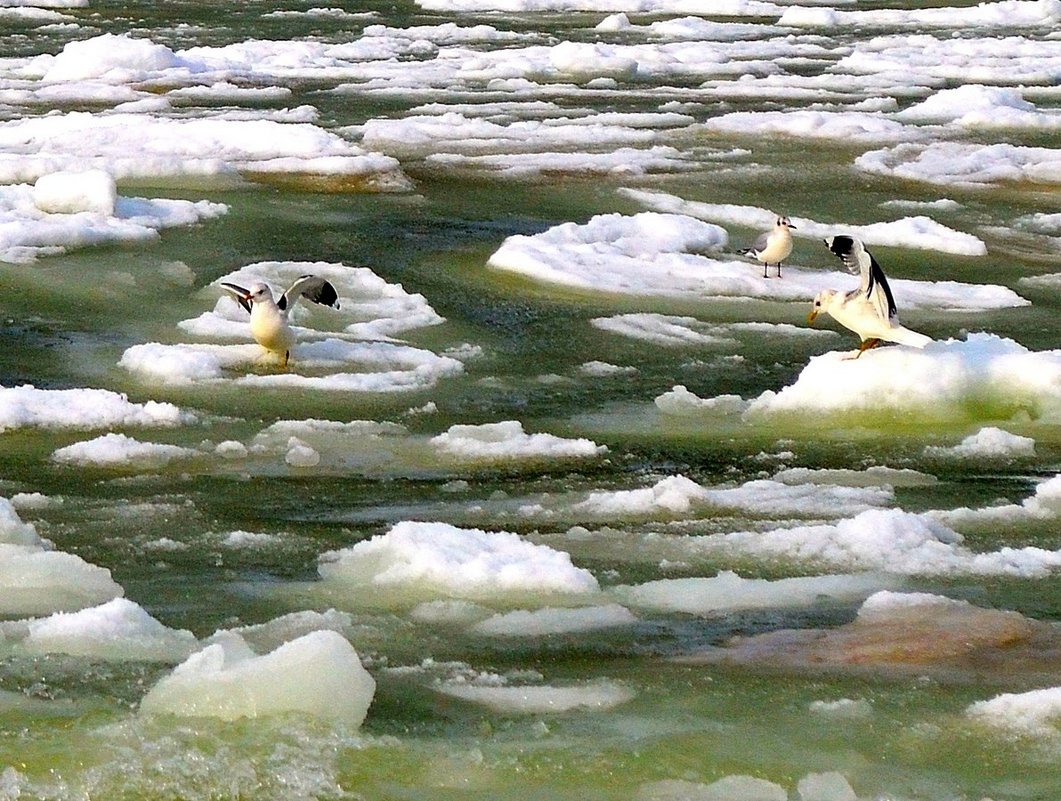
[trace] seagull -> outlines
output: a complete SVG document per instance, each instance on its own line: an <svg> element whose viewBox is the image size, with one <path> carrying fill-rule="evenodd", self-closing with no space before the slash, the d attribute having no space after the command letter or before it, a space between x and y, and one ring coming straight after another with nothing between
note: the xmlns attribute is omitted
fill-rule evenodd
<svg viewBox="0 0 1061 801"><path fill-rule="evenodd" d="M789 230L796 230L787 216L778 216L775 221L774 226L771 230L761 234L752 247L740 250L739 254L753 257L764 264L764 278L766 278L769 264L777 264L777 278L781 277L782 262L792 252L792 237Z"/></svg>
<svg viewBox="0 0 1061 801"><path fill-rule="evenodd" d="M250 327L253 338L267 351L283 355L283 367L287 367L291 351L296 341L296 335L289 323L289 314L294 305L301 296L313 302L338 309L339 305L337 292L331 282L311 274L300 276L276 301L268 284L257 282L247 289L232 283L222 282L221 287L234 296L241 306L250 313Z"/></svg>
<svg viewBox="0 0 1061 801"><path fill-rule="evenodd" d="M862 341L856 359L866 350L874 348L886 341L922 348L932 341L930 337L906 328L899 323L896 304L883 270L861 241L850 236L842 235L825 238L825 242L831 252L840 258L851 272L858 271L861 278L859 288L846 293L824 289L814 298L814 306L807 319L811 325L820 313L828 313L839 323L859 335Z"/></svg>

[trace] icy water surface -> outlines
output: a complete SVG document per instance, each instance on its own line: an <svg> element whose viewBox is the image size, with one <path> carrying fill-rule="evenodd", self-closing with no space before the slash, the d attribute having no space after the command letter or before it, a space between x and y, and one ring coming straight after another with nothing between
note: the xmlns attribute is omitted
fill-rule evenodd
<svg viewBox="0 0 1061 801"><path fill-rule="evenodd" d="M507 0L424 0L420 3L143 3L0 0L0 697L0 799L603 799L737 801L1046 801L1061 798L1061 341L1061 2L1050 0L944 4ZM851 359L859 339L825 316L806 322L816 293L858 285L821 241L841 232L861 238L887 272L905 325L935 340L922 350L890 345ZM286 370L252 341L245 313L218 284L268 282L277 294L304 272L325 276L339 292L338 310L298 303L291 317L300 338ZM781 213L797 227L781 279L740 253Z"/></svg>

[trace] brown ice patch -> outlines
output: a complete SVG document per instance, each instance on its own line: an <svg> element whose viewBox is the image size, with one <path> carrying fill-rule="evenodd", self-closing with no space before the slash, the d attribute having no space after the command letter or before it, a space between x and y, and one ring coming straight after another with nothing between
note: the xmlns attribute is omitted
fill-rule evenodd
<svg viewBox="0 0 1061 801"><path fill-rule="evenodd" d="M1016 612L987 609L935 596L906 596L885 592L868 600L853 622L831 629L786 629L748 637L735 637L724 645L681 659L686 662L728 664L773 669L907 675L926 675L949 680L1055 682L1061 679L1061 626L1028 618ZM914 597L921 602L903 602Z"/></svg>

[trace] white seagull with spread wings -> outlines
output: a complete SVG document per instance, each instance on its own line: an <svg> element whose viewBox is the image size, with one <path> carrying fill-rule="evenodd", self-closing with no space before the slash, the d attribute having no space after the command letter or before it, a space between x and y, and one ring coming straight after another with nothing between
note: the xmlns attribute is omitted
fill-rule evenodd
<svg viewBox="0 0 1061 801"><path fill-rule="evenodd" d="M812 323L820 313L828 313L839 323L859 335L862 341L856 359L866 350L876 347L885 341L921 348L932 341L930 337L906 328L899 323L897 308L885 275L881 267L860 240L846 235L829 237L824 240L830 251L841 259L851 272L858 272L861 278L859 288L846 293L824 289L814 298L814 306L808 317L808 323Z"/></svg>
<svg viewBox="0 0 1061 801"><path fill-rule="evenodd" d="M290 311L301 296L313 302L330 307L339 308L338 295L333 285L326 280L314 275L302 275L276 301L268 284L257 282L248 289L224 281L220 285L228 292L250 313L250 328L252 336L265 349L282 357L284 368L288 364L291 351L296 341L296 335L289 322Z"/></svg>

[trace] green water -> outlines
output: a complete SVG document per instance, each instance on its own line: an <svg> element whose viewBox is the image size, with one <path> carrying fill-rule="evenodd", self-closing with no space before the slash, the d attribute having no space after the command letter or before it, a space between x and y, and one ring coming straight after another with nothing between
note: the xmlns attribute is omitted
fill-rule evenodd
<svg viewBox="0 0 1061 801"><path fill-rule="evenodd" d="M156 243L82 250L24 265L0 264L0 385L113 388L136 401L167 400L198 412L197 424L131 435L186 446L250 438L277 419L400 421L413 435L436 435L454 424L521 420L526 431L590 438L610 449L606 459L479 468L383 462L305 470L262 461L239 467L199 463L144 472L55 465L51 452L100 432L16 430L0 434L1 493L39 492L63 501L22 515L57 547L109 570L128 596L165 624L205 638L218 629L266 622L289 612L329 606L311 592L319 555L382 533L400 519L434 520L516 533L567 552L606 586L737 569L746 577L778 578L815 572L805 566L702 554L670 572L660 567L668 552L638 545L651 532L697 535L763 523L734 515L721 519L612 521L612 535L580 540L567 534L578 519L521 520L490 500L639 487L678 473L707 486L753 480L778 465L758 455L792 450L788 465L818 468L911 467L939 477L937 485L896 490L896 505L910 512L1021 501L1061 464L1061 428L1025 421L901 421L895 426L702 423L662 418L651 401L678 383L705 399L727 393L747 398L790 384L813 355L838 347L838 339L740 335L741 363L723 363L700 347L665 348L599 331L590 319L633 311L688 315L710 323L752 319L803 325L807 309L800 304L617 297L541 285L485 266L505 237L607 212L640 210L614 190L632 184L662 189L686 199L787 209L815 219L873 223L883 200L952 197L964 207L936 218L965 231L964 215L997 227L1024 213L1056 210L1058 195L1044 190L935 188L853 174L849 146L718 138L710 145L748 147L745 167L647 179L547 178L517 183L449 175L415 162L402 166L416 184L415 195L328 194L265 186L196 189L138 183L121 193L227 203L229 214L191 229L168 230ZM658 613L617 631L506 642L416 621L403 610L352 604L350 638L378 685L368 717L358 732L297 716L227 722L140 717L137 702L173 665L98 661L69 656L0 656L0 732L0 799L633 799L654 782L681 781L693 787L738 774L767 779L791 791L808 773L841 772L862 799L1061 799L1058 739L1012 738L976 725L963 713L972 702L1036 686L1025 677L826 673L686 664L674 659L737 636L779 629L840 626L854 618L856 604L699 617ZM214 307L212 280L261 259L359 264L425 298L447 322L402 337L433 351L473 342L484 354L431 390L385 395L149 385L117 366L123 352L137 343L182 341L177 323ZM911 312L903 322L938 339L986 329L1036 350L1057 348L1061 305L1056 291L1017 286L1018 278L1057 271L1058 255L1039 239L981 231L990 253L977 259L896 248L874 249L891 275L1009 285L1033 302L1028 308L987 313ZM94 4L74 15L98 32L134 31L175 48L274 38L352 39L360 24L259 19L263 3ZM437 692L435 681L452 676L452 663L502 675L529 671L547 685L582 684L604 678L635 690L632 701L610 708L549 715L502 713ZM1058 579L960 578L907 579L906 588L946 594L1048 621L1061 619ZM1035 458L999 463L925 461L925 445L954 442L989 422L1036 439ZM350 125L403 111L418 100L348 102L303 85L287 105L314 103L326 125ZM1061 547L1056 519L966 534L970 548ZM492 24L588 40L598 15L486 18ZM84 29L0 36L3 57L57 51ZM448 21L406 5L345 4L396 27ZM865 700L872 713L854 718L811 714L812 702ZM234 550L220 545L225 533L238 530L281 535L268 547ZM591 359L638 368L636 374L588 379L576 369ZM820 244L798 239L792 262L831 268ZM635 92L616 101L625 109L654 110L652 99ZM1028 135L1029 143L1057 146L1056 136ZM437 414L409 415L431 400ZM183 547L159 551L162 538Z"/></svg>

